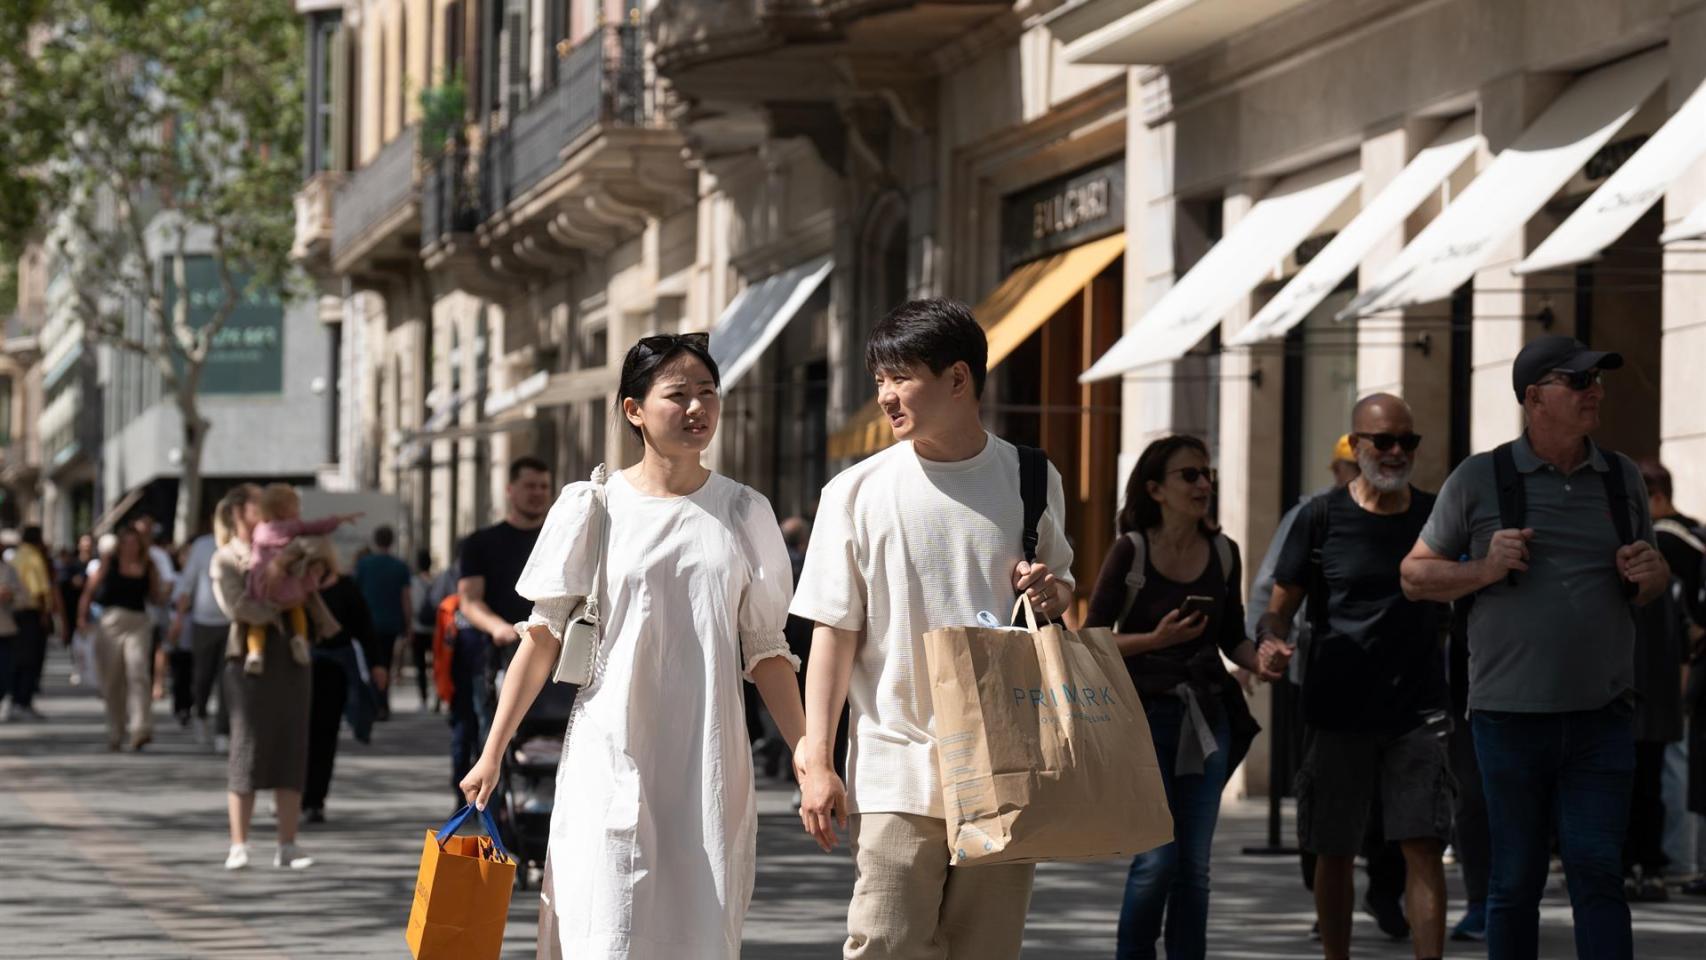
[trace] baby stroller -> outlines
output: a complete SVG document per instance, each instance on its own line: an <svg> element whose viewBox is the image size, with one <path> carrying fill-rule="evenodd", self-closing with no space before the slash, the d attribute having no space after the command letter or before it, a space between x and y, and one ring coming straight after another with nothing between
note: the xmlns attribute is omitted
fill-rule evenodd
<svg viewBox="0 0 1706 960"><path fill-rule="evenodd" d="M543 868L547 853L557 771L570 712L577 687L548 681L518 726L516 734L505 753L500 785L503 797L501 830L506 844L520 862L516 874L518 886L527 889L531 867Z"/></svg>

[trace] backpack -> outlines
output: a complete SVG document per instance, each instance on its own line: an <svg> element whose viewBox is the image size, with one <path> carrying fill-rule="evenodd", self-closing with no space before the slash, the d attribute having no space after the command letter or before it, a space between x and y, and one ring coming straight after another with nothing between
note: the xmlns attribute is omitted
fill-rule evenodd
<svg viewBox="0 0 1706 960"><path fill-rule="evenodd" d="M1045 452L1039 448L1015 444L1019 462L1020 495L1023 507L1022 551L1027 564L1036 562L1040 521L1047 508L1049 462ZM1024 626L1023 611L1017 611L1012 626Z"/></svg>

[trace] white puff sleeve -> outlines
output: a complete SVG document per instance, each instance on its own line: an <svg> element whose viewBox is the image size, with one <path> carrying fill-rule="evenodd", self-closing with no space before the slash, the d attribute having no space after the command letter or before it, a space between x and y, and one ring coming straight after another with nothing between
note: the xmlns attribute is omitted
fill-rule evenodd
<svg viewBox="0 0 1706 960"><path fill-rule="evenodd" d="M593 591L598 552L603 546L599 539L599 524L593 513L597 506L596 492L592 482L582 481L565 486L550 511L515 588L518 595L535 603L526 625L544 624L559 641L567 622L585 598Z"/></svg>
<svg viewBox="0 0 1706 960"><path fill-rule="evenodd" d="M753 667L767 657L785 657L798 672L801 662L789 649L784 632L793 591L792 567L785 543L769 501L756 491L743 487L735 498L733 513L741 547L749 570L748 581L740 603L737 623L746 678L751 681Z"/></svg>

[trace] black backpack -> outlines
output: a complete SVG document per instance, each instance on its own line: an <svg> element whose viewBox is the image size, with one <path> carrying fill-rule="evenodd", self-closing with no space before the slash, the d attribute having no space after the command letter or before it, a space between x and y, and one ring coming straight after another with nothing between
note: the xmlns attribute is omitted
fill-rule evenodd
<svg viewBox="0 0 1706 960"><path fill-rule="evenodd" d="M1019 462L1020 491L1023 508L1022 549L1026 563L1036 562L1040 521L1047 508L1049 462L1045 452L1039 448L1015 444ZM1014 620L1015 627L1023 624L1023 614L1021 610Z"/></svg>

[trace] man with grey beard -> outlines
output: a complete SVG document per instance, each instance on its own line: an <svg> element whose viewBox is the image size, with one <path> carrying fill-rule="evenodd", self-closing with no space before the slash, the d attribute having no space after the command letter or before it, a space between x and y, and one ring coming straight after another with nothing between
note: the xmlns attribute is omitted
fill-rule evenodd
<svg viewBox="0 0 1706 960"><path fill-rule="evenodd" d="M1351 439L1361 474L1346 487L1310 501L1288 536L1276 566L1273 596L1257 630L1264 666L1282 670L1295 652L1287 637L1297 609L1308 599L1312 623L1301 696L1309 743L1295 786L1300 847L1318 855L1314 888L1323 950L1328 960L1348 957L1354 895L1353 868L1371 816L1380 816L1380 834L1400 845L1406 863L1406 908L1417 958L1437 958L1443 953L1445 892L1442 851L1450 835L1453 789L1445 738L1451 729L1442 642L1445 611L1438 605L1405 598L1399 570L1434 507L1435 495L1414 489L1409 482L1419 442L1408 405L1395 395L1375 394L1360 401L1353 410Z"/></svg>

